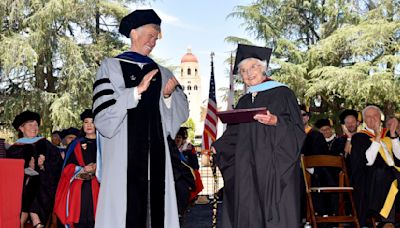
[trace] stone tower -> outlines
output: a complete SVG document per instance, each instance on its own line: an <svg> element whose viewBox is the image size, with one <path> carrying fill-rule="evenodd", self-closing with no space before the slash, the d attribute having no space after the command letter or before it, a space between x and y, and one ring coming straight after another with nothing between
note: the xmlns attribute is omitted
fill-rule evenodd
<svg viewBox="0 0 400 228"><path fill-rule="evenodd" d="M200 111L201 113L201 79L199 69L199 65L198 60L196 56L192 54L191 48L188 48L187 53L182 57L180 67L180 73L178 79L183 88L188 100L189 104L189 116L194 122L196 127L195 132L196 136L202 135L203 125L204 124L201 118Z"/></svg>

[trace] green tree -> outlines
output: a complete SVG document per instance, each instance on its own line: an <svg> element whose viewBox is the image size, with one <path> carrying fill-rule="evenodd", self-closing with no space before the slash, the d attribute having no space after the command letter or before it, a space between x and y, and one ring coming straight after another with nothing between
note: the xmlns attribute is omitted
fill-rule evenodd
<svg viewBox="0 0 400 228"><path fill-rule="evenodd" d="M195 130L196 128L195 123L192 118L189 118L186 122L182 124L183 127L187 127L188 129L188 139L192 144L194 143L195 135Z"/></svg>
<svg viewBox="0 0 400 228"><path fill-rule="evenodd" d="M339 0L313 1L278 0L259 0L247 6L237 6L229 16L243 19L246 31L264 44L274 49L272 63L272 77L289 85L295 92L301 102L311 104L314 110L324 112L326 116L333 116L341 109L350 107L360 109L372 103L383 107L386 115L391 115L400 109L398 102L399 96L395 89L399 86L398 78L399 54L400 18L399 11L400 3L396 1L383 0L379 1L343 1ZM247 39L243 38L228 37L228 41L233 42ZM322 104L317 107L314 102L318 100Z"/></svg>
<svg viewBox="0 0 400 228"><path fill-rule="evenodd" d="M24 110L29 109L40 113L42 117L42 132L48 135L54 128L62 128L79 125L79 113L92 105L92 86L97 69L102 59L109 56L114 56L127 48L117 31L120 19L128 13L128 8L123 4L136 1L111 1L99 0L85 1L63 0L5 0L0 2L0 123L9 126L15 115Z"/></svg>

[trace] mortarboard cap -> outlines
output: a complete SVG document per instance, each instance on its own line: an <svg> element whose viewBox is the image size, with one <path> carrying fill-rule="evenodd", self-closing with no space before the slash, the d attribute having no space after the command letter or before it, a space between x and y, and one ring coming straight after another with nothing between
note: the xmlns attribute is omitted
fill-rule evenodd
<svg viewBox="0 0 400 228"><path fill-rule="evenodd" d="M346 117L350 115L356 117L354 118L358 121L360 121L359 118L359 113L355 110L351 109L347 109L345 110L341 113L339 117L341 125L342 124L343 124L346 122L344 121Z"/></svg>
<svg viewBox="0 0 400 228"><path fill-rule="evenodd" d="M183 126L182 128L181 126L177 134L178 135L182 136L183 138L187 138L188 136L188 134L187 129L190 127L187 127Z"/></svg>
<svg viewBox="0 0 400 228"><path fill-rule="evenodd" d="M238 44L237 52L236 54L234 67L233 72L234 75L238 74L238 64L243 60L249 58L256 58L262 61L266 61L267 65L269 61L272 51L272 49L270 48L255 46L242 44Z"/></svg>
<svg viewBox="0 0 400 228"><path fill-rule="evenodd" d="M315 127L319 129L325 126L327 126L332 127L333 125L333 124L332 120L328 119L320 119L316 121L314 125Z"/></svg>
<svg viewBox="0 0 400 228"><path fill-rule="evenodd" d="M122 19L119 28L119 32L128 38L130 37L130 34L131 30L147 24L154 24L159 25L161 24L161 20L154 10L150 9L144 9L140 10L136 10L129 14L123 18Z"/></svg>
<svg viewBox="0 0 400 228"><path fill-rule="evenodd" d="M40 126L40 116L38 113L27 110L21 113L16 116L12 123L12 126L17 130L23 124L28 121L35 120Z"/></svg>
<svg viewBox="0 0 400 228"><path fill-rule="evenodd" d="M91 109L86 109L80 114L80 118L83 122L86 118L92 118L93 120L93 114Z"/></svg>
<svg viewBox="0 0 400 228"><path fill-rule="evenodd" d="M79 130L76 128L70 127L70 128L62 130L60 134L61 139L63 139L68 135L72 135L79 136L80 134L80 130Z"/></svg>

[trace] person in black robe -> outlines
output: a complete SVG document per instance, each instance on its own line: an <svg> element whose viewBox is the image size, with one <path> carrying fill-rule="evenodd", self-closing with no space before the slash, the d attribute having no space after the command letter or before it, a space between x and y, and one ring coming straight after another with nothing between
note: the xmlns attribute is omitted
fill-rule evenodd
<svg viewBox="0 0 400 228"><path fill-rule="evenodd" d="M315 126L323 135L326 142L328 146L328 154L330 155L339 156L343 156L344 154L344 150L345 142L344 138L338 137L333 131L333 122L329 119L320 119L316 121Z"/></svg>
<svg viewBox="0 0 400 228"><path fill-rule="evenodd" d="M49 220L53 207L55 194L62 167L62 158L56 147L43 137L38 137L39 126L40 122L40 116L37 112L25 111L16 116L12 124L17 131L20 137L7 151L7 158L25 159L25 172L22 199L21 218L21 227L23 227L29 216L34 227L43 227Z"/></svg>
<svg viewBox="0 0 400 228"><path fill-rule="evenodd" d="M300 217L299 196L298 191L300 172L299 161L300 149L305 136L296 97L292 91L283 84L270 80L266 75L267 63L271 53L271 49L239 44L235 64L234 73L239 71L245 84L249 87L249 92L241 97L235 109L242 109L262 107L267 107L266 114L256 114L252 122L227 125L226 131L213 145L212 149L216 154L216 163L221 170L224 181L222 227L298 227Z"/></svg>
<svg viewBox="0 0 400 228"><path fill-rule="evenodd" d="M383 222L394 223L395 206L383 207L389 195L395 199L396 194L391 192L392 184L399 176L399 171L400 147L398 137L395 132L398 125L398 121L394 119L389 125L389 130L381 127L381 118L382 112L378 107L370 105L363 110L363 119L366 125L364 129L352 136L351 143L351 152L350 157L352 166L351 175L351 183L354 188L354 198L359 219L361 226L365 226L367 217L381 218Z"/></svg>
<svg viewBox="0 0 400 228"><path fill-rule="evenodd" d="M99 189L99 182L95 176L97 152L96 135L96 130L93 121L93 115L91 109L86 109L80 116L83 122L82 131L83 137L80 137L71 142L66 154L63 172L57 190L55 207L54 211L59 219L59 223L58 227L65 227L65 225L69 225L75 228L93 228L95 224L95 214Z"/></svg>
<svg viewBox="0 0 400 228"><path fill-rule="evenodd" d="M344 155L347 168L349 177L351 176L351 169L352 169L350 156L351 150L351 140L353 135L358 132L361 119L361 115L356 110L350 109L346 109L341 113L339 117L342 128L343 134L341 137L345 140Z"/></svg>
<svg viewBox="0 0 400 228"><path fill-rule="evenodd" d="M314 155L329 154L329 148L323 135L323 134L318 131L313 129L309 124L310 116L311 118L311 113L307 107L303 104L299 106L301 112L304 128L306 135L301 151L304 156ZM306 195L304 177L301 171L300 187L301 203L301 217L302 219L306 217ZM320 196L314 196L314 201L315 211L320 212L318 213L326 214L325 207L324 205L320 203ZM318 186L322 184L318 182L318 178L315 177L318 175L314 175L316 168L310 168L306 170L312 174L312 182Z"/></svg>
<svg viewBox="0 0 400 228"><path fill-rule="evenodd" d="M177 198L178 204L178 210L182 218L190 205L195 201L198 193L202 191L203 187L201 177L199 171L199 167L198 160L195 148L187 139L188 137L187 127L181 127L178 132L175 138L175 142L177 147L179 151L179 155L180 161L183 165L190 169L190 172L182 173L187 175L186 179L193 179L193 182L190 182L190 184L185 184L182 186L179 181L175 181ZM182 187L177 187L179 183ZM184 182L188 183L187 181Z"/></svg>
<svg viewBox="0 0 400 228"><path fill-rule="evenodd" d="M315 126L324 137L325 140L328 147L328 152L324 155L343 156L344 154L344 149L346 141L343 137L337 137L333 130L333 124L332 120L328 119L320 119L315 122ZM334 187L338 186L339 174L340 169L332 167L320 167L316 168L312 176L313 186L330 187ZM316 211L321 215L330 215L337 214L338 204L338 195L334 193L327 193L323 194L315 194L315 201Z"/></svg>
<svg viewBox="0 0 400 228"><path fill-rule="evenodd" d="M306 155L304 156L310 155L327 154L329 153L329 149L323 134L318 131L313 129L309 124L309 119L310 121L311 114L307 107L303 104L298 106L300 107L302 119L305 133L306 133L306 137L303 144L301 151L301 154Z"/></svg>

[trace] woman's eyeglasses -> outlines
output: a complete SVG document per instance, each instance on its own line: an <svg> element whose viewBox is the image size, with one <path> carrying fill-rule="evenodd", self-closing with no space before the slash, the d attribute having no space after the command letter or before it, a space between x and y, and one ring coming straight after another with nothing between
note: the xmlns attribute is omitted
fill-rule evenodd
<svg viewBox="0 0 400 228"><path fill-rule="evenodd" d="M250 68L246 69L242 68L240 70L240 74L243 75L247 74L247 75L252 73L260 67L261 67L261 65L256 63L257 64L253 64Z"/></svg>

